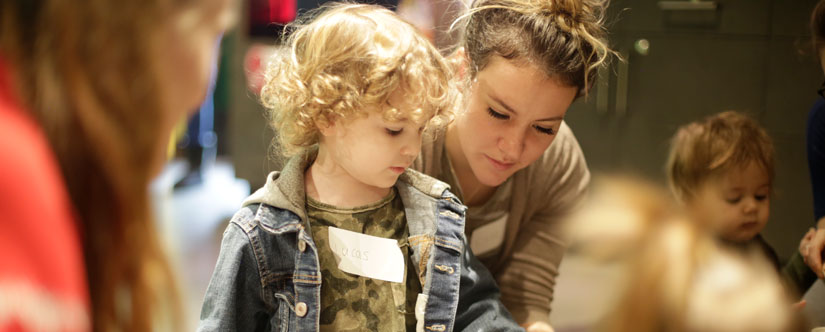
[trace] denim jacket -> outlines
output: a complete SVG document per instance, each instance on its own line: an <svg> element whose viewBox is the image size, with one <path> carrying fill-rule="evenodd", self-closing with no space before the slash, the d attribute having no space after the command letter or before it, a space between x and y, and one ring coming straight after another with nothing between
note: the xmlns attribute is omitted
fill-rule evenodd
<svg viewBox="0 0 825 332"><path fill-rule="evenodd" d="M315 157L314 151L290 159L282 172L273 172L268 177L266 185L248 198L240 211L235 214L223 235L220 255L205 296L198 331L319 331L321 277L316 245L311 237L305 210L304 171ZM418 331L523 331L513 320L499 300L499 291L492 276L470 251L463 233L465 208L444 183L414 171L408 170L399 177L396 188L404 204L414 265L418 276L424 276L415 311Z"/></svg>

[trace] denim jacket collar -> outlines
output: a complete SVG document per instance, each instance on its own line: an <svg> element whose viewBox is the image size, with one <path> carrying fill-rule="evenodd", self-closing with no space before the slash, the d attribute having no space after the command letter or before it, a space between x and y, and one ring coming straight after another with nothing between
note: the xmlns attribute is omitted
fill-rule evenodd
<svg viewBox="0 0 825 332"><path fill-rule="evenodd" d="M302 224L307 220L305 210L306 198L304 176L306 170L316 158L318 150L314 147L289 159L282 171L274 171L269 174L265 185L246 199L242 205L263 204L290 211L299 217ZM431 216L421 216L422 213L432 213L436 200L443 198L444 193L450 188L448 184L422 174L412 169L407 169L399 178L395 186L404 203L407 219L411 221L422 220L431 220ZM435 225L411 222L410 227L410 234L435 234ZM275 228L280 225L264 225ZM458 204L456 199L451 200Z"/></svg>

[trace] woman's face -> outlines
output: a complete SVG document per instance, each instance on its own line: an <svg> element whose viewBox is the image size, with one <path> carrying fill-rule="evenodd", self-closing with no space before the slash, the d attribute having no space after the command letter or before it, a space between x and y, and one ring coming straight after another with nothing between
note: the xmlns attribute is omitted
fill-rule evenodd
<svg viewBox="0 0 825 332"><path fill-rule="evenodd" d="M169 135L176 124L183 120L185 116L194 113L204 100L219 50L219 38L234 22L235 0L201 0L173 15L167 25L161 29L159 36L159 47L155 48L154 58L158 61L159 77L162 81L164 109L168 111L163 115L161 127L163 135ZM161 147L157 150L165 152L165 148ZM168 144L168 138L161 143Z"/></svg>
<svg viewBox="0 0 825 332"><path fill-rule="evenodd" d="M219 39L234 21L234 0L201 0L198 4L185 9L173 17L170 23L161 36L161 43L163 47L158 50L162 77L166 81L163 86L169 89L169 107L184 114L197 108L204 99L213 68L216 63Z"/></svg>
<svg viewBox="0 0 825 332"><path fill-rule="evenodd" d="M481 184L488 186L497 186L502 183L517 171L526 167L538 159L553 141L561 125L564 115L576 96L578 88L565 85L556 79L548 77L543 71L534 65L511 61L498 56L493 56L487 66L476 75L469 88L466 109L458 114L450 129L457 136L460 148L474 175Z"/></svg>

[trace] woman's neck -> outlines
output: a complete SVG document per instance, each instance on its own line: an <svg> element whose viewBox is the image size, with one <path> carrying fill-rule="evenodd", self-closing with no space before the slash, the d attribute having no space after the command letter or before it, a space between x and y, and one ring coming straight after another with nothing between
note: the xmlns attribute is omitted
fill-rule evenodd
<svg viewBox="0 0 825 332"><path fill-rule="evenodd" d="M457 129L452 123L447 127L445 147L447 151L447 155L450 161L456 176L460 188L463 195L464 204L468 206L476 206L484 204L492 195L497 187L493 187L482 184L475 175L463 150L458 136Z"/></svg>
<svg viewBox="0 0 825 332"><path fill-rule="evenodd" d="M327 150L321 145L316 159L305 172L305 190L307 196L322 203L338 207L345 208L362 206L377 202L389 195L391 188L381 188L365 184L352 177L349 173L331 158Z"/></svg>

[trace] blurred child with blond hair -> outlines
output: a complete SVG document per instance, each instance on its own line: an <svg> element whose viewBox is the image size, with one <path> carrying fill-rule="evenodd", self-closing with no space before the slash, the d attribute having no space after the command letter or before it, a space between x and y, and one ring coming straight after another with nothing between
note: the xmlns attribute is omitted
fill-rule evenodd
<svg viewBox="0 0 825 332"><path fill-rule="evenodd" d="M587 204L570 224L574 250L585 259L594 260L604 266L611 266L612 280L604 280L613 285L593 304L606 306L594 331L610 332L804 332L804 323L798 313L794 311L777 275L762 253L755 248L741 250L726 244L692 219L670 199L663 189L640 180L629 178L598 179Z"/></svg>

